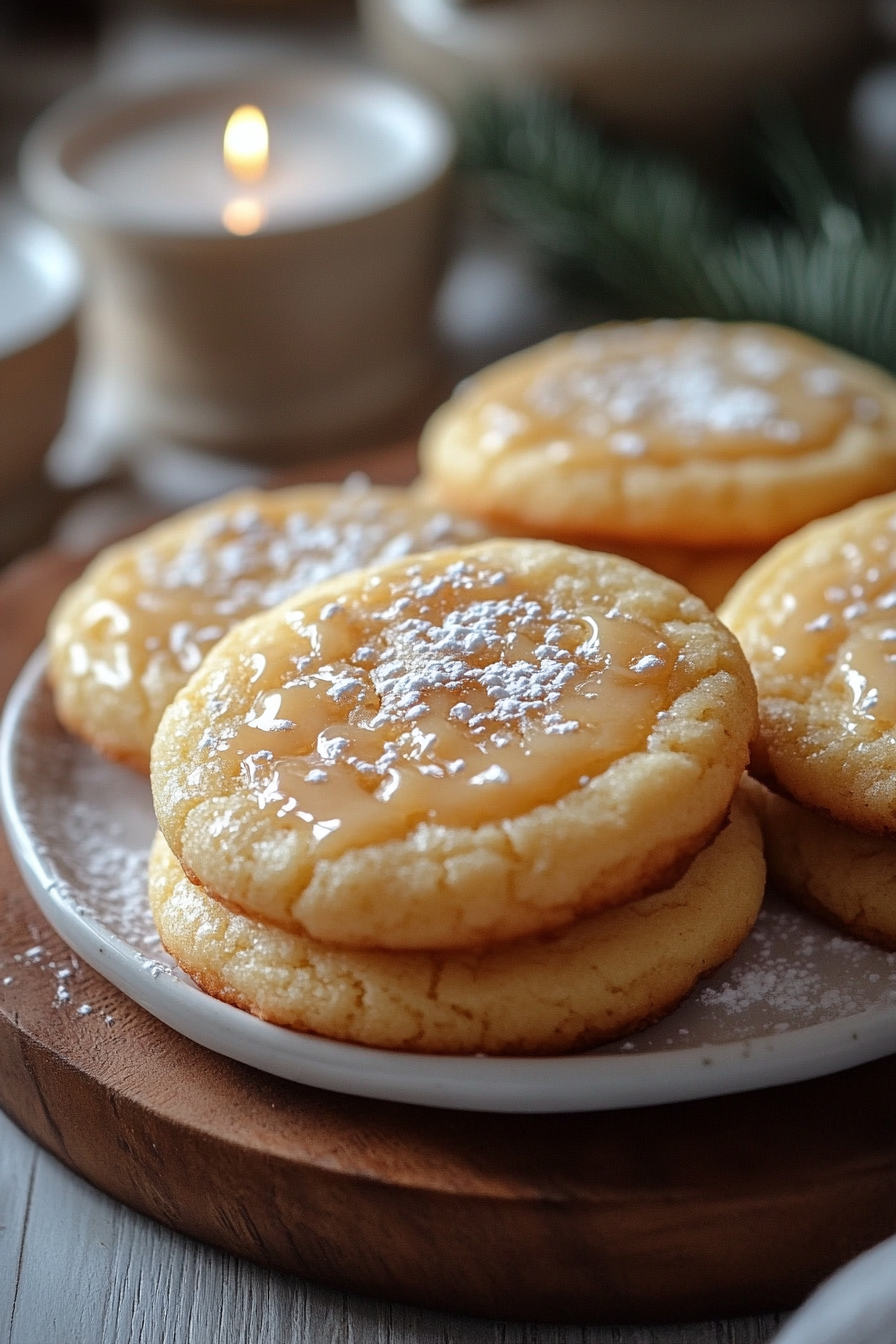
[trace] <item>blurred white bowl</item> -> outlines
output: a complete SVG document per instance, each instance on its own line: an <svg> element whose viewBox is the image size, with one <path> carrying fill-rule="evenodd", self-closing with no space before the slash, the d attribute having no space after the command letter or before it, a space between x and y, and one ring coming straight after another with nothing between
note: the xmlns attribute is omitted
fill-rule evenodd
<svg viewBox="0 0 896 1344"><path fill-rule="evenodd" d="M7 499L33 478L64 419L76 352L75 319L81 292L81 272L74 251L60 234L10 199L0 200L0 499Z"/></svg>
<svg viewBox="0 0 896 1344"><path fill-rule="evenodd" d="M775 1338L774 1344L892 1344L896 1338L896 1237L892 1237L856 1259L829 1279L815 1292Z"/></svg>

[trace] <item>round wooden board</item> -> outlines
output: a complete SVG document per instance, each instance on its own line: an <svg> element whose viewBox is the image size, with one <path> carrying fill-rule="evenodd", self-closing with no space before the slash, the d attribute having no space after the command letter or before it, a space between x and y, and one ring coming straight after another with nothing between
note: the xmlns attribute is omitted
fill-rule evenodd
<svg viewBox="0 0 896 1344"><path fill-rule="evenodd" d="M792 1306L836 1266L896 1230L896 1059L891 1058L819 1081L701 1102L588 1115L506 1116L455 1113L345 1097L284 1082L208 1052L161 1025L83 964L67 980L71 1002L54 1007L55 969L73 959L30 901L5 845L0 847L0 1104L27 1133L91 1183L164 1224L238 1254L323 1282L404 1301L490 1316L561 1321L667 1321L755 1313ZM79 565L53 552L42 552L9 570L0 585L0 696L39 637L49 606ZM408 454L382 458L374 475L399 480L413 462Z"/></svg>

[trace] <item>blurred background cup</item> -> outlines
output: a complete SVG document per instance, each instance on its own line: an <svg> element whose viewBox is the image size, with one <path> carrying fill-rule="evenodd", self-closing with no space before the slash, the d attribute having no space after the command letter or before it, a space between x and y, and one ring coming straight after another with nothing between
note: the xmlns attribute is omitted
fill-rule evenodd
<svg viewBox="0 0 896 1344"><path fill-rule="evenodd" d="M138 93L99 87L82 90L45 112L25 142L22 161L23 186L33 205L68 234L84 259L89 282L84 328L87 361L111 388L130 437L139 442L170 444L267 463L280 463L392 434L433 383L432 307L446 259L449 178L455 142L449 119L424 96L378 74L312 61L297 61ZM232 113L248 108L248 117L225 155L224 133Z"/></svg>
<svg viewBox="0 0 896 1344"><path fill-rule="evenodd" d="M615 129L654 140L698 147L722 140L763 89L794 93L836 79L854 64L866 37L869 16L858 0L625 0L360 0L360 14L370 45L387 65L454 105L472 88L495 87L506 90L533 83L564 89Z"/></svg>

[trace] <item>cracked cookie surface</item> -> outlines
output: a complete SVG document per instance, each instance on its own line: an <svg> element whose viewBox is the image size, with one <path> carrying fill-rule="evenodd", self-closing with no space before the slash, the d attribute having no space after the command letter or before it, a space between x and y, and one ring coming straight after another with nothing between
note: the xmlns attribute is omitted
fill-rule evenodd
<svg viewBox="0 0 896 1344"><path fill-rule="evenodd" d="M583 1049L634 1031L672 1010L700 979L731 956L752 927L762 900L765 872L759 828L750 809L738 797L728 825L671 889L600 915L587 917L558 932L493 948L445 953L338 949L231 912L188 881L161 836L155 841L150 864L150 901L163 944L205 991L271 1022L344 1041L398 1050L439 1053L554 1054Z"/></svg>
<svg viewBox="0 0 896 1344"><path fill-rule="evenodd" d="M245 913L341 946L430 949L475 946L540 933L669 885L722 825L746 760L755 722L755 689L738 643L702 603L677 585L623 559L545 542L495 541L429 554L335 579L241 625L218 645L166 712L153 747L152 782L159 825L185 871L209 893Z"/></svg>

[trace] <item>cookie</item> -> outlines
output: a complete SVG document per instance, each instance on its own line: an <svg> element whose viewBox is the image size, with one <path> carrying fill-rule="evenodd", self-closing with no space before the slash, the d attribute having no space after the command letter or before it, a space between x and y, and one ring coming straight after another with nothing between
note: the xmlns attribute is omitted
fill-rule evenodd
<svg viewBox="0 0 896 1344"><path fill-rule="evenodd" d="M454 948L525 937L667 886L722 825L746 760L755 722L755 689L738 643L702 603L677 585L623 559L546 542L505 540L431 553L334 579L244 623L221 641L165 713L152 749L152 782L159 827L191 879L241 911L327 942L379 948Z"/></svg>
<svg viewBox="0 0 896 1344"><path fill-rule="evenodd" d="M779 792L846 825L872 834L896 836L896 495L888 495L809 526L773 549L737 583L719 614L740 639L758 684L761 731L753 755L752 771Z"/></svg>
<svg viewBox="0 0 896 1344"><path fill-rule="evenodd" d="M496 527L560 540L598 538L648 545L717 549L766 547L811 520L896 486L896 383L881 370L793 331L757 324L725 324L689 320L608 325L558 337L506 359L467 380L427 424L422 441L423 473L445 501L493 520Z"/></svg>
<svg viewBox="0 0 896 1344"><path fill-rule="evenodd" d="M623 542L613 538L583 539L578 543L588 548L621 555L676 581L700 598L713 609L717 608L735 583L766 551L763 547L700 548Z"/></svg>
<svg viewBox="0 0 896 1344"><path fill-rule="evenodd" d="M160 835L150 861L150 902L162 941L173 957L207 992L271 1022L344 1041L398 1050L439 1053L538 1055L580 1050L628 1033L670 1012L699 980L732 955L751 928L762 901L765 873L759 829L750 810L738 799L729 824L672 888L621 908L580 920L562 931L493 948L443 953L339 949L231 912L188 881Z"/></svg>
<svg viewBox="0 0 896 1344"><path fill-rule="evenodd" d="M65 726L110 758L147 772L151 742L164 708L196 669L209 649L238 621L332 575L376 561L448 544L458 545L487 535L486 528L417 499L411 492L350 483L346 486L307 486L268 492L242 491L177 516L104 551L62 597L49 622L50 669L58 717Z"/></svg>
<svg viewBox="0 0 896 1344"><path fill-rule="evenodd" d="M896 839L861 833L775 794L756 781L747 781L751 800L756 807L764 834L769 875L779 890L827 922L851 935L896 951Z"/></svg>

